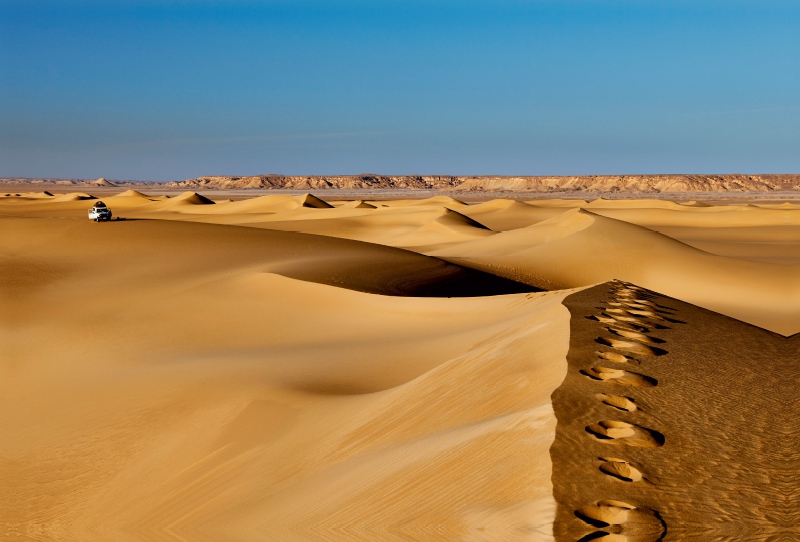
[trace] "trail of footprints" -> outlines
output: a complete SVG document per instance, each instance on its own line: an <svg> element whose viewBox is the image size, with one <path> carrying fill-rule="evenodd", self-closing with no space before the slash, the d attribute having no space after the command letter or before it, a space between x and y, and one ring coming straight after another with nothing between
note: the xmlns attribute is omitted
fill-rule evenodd
<svg viewBox="0 0 800 542"><path fill-rule="evenodd" d="M652 297L648 292L632 284L616 281L609 291L612 301L604 302L598 313L590 317L603 325L604 334L596 339L596 343L611 349L596 352L598 359L595 365L582 369L581 374L597 383L598 410L616 412L615 417L607 417L585 427L587 437L606 443L615 449L612 455L601 457L599 471L616 480L628 483L647 483L644 473L624 458L624 449L628 446L657 449L665 444L665 437L657 431L621 419L623 415L631 419L631 414L638 410L635 400L624 394L624 387L640 388L640 394L658 385L658 380L644 373L648 359L668 353L662 346L666 341L647 335L653 329L670 329L670 324L678 321L671 318L673 312L651 301ZM596 530L578 541L600 540L607 542L650 542L662 539L666 532L666 527L657 510L609 498L588 504L575 511L575 515Z"/></svg>

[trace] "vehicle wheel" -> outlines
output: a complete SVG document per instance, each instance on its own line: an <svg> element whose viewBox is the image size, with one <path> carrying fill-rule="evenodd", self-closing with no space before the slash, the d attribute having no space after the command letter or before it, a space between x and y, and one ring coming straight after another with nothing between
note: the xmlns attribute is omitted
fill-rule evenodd
<svg viewBox="0 0 800 542"><path fill-rule="evenodd" d="M100 220L96 218L96 219L93 220L96 222L98 222Z"/></svg>

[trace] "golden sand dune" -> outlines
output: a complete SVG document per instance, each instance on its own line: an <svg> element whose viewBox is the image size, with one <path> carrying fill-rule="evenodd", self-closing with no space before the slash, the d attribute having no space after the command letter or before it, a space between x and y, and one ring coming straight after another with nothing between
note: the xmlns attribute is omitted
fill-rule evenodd
<svg viewBox="0 0 800 542"><path fill-rule="evenodd" d="M438 257L495 273L547 289L567 288L619 279L626 280L786 335L800 331L800 276L796 267L726 258L700 250L648 229L625 222L607 218L582 210L571 210L552 219L526 228L500 233L489 238L461 244L429 253Z"/></svg>
<svg viewBox="0 0 800 542"><path fill-rule="evenodd" d="M797 393L794 362L800 325L800 265L774 247L800 239L800 209L782 204L724 206L653 201L490 201L473 205L453 199L327 202L310 195L276 195L237 201L215 201L193 192L155 197L131 190L102 199L121 220L97 224L86 219L92 196L22 192L0 197L0 529L4 540L362 541L622 541L721 540L775 541L796 539L798 455L791 403Z"/></svg>
<svg viewBox="0 0 800 542"><path fill-rule="evenodd" d="M338 202L334 205L340 208L376 208L377 206L368 202L360 200L353 200L355 201L343 202Z"/></svg>
<svg viewBox="0 0 800 542"><path fill-rule="evenodd" d="M654 208L646 206L635 207L627 206L591 208L594 213L647 227L701 249L719 255L764 262L791 264L800 264L800 212L792 206L745 205L683 209Z"/></svg>
<svg viewBox="0 0 800 542"><path fill-rule="evenodd" d="M564 377L569 315L560 302L567 292L456 299L388 297L286 278L277 273L368 290L396 275L415 282L425 272L424 256L352 241L214 225L132 220L97 225L84 219L0 219L2 395L0 458L0 523L6 540L353 540L550 539L554 514L548 453L556 425L548 398ZM405 264L394 253L409 256Z"/></svg>
<svg viewBox="0 0 800 542"><path fill-rule="evenodd" d="M103 199L123 216L176 221L206 222L332 236L409 249L547 289L580 287L620 278L784 334L800 331L800 280L796 269L800 262L800 211L784 206L694 206L659 200L596 200L589 203L572 200L539 200L529 203L500 199L470 206L447 196L416 200L374 201L369 206L341 204L332 206L312 196L273 195L213 205L193 192L159 201L131 192ZM5 198L18 201L5 207L19 216L82 215L86 202L55 202L50 198Z"/></svg>
<svg viewBox="0 0 800 542"><path fill-rule="evenodd" d="M331 208L332 206L325 202L309 194L299 196L263 196L250 199L232 202L223 207L210 209L205 209L206 212L227 214L232 213L274 213L302 208L311 208L318 209Z"/></svg>
<svg viewBox="0 0 800 542"><path fill-rule="evenodd" d="M557 206L550 208L543 206L536 206L513 200L493 200L464 208L460 208L459 212L476 220L495 231L504 231L532 225L548 219L561 213L563 209Z"/></svg>
<svg viewBox="0 0 800 542"><path fill-rule="evenodd" d="M173 205L169 202L154 203L146 207L131 209L130 216L258 227L275 230L295 231L357 240L404 248L414 248L420 251L431 250L454 243L467 241L488 236L494 233L482 224L456 211L437 205L418 205L384 206L380 204L356 206L323 207L316 205L302 205L298 199L279 199L257 202L273 195L255 199L202 207L190 204Z"/></svg>

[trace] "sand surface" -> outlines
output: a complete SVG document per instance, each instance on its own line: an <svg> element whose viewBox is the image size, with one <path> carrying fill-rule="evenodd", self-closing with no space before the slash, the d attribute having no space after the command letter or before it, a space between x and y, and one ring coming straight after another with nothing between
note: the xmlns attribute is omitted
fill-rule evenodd
<svg viewBox="0 0 800 542"><path fill-rule="evenodd" d="M558 422L557 437L551 450L554 466L555 495L559 503L555 540L573 541L605 533L624 536L631 542L652 542L660 540L725 541L779 541L800 539L800 508L796 497L800 467L794 401L800 387L795 373L800 335L788 338L661 295L612 283L574 293L564 301L572 315L568 376L553 397Z"/></svg>
<svg viewBox="0 0 800 542"><path fill-rule="evenodd" d="M511 200L495 200L473 205L445 196L416 200L326 202L310 195L269 195L246 200L213 202L190 191L176 197L150 197L131 190L103 200L123 217L234 225L344 238L410 250L547 290L582 287L619 278L788 336L800 330L800 206L791 203L729 206L649 200L552 200L527 203ZM5 198L4 212L18 216L62 216L82 219L91 200L80 200L76 193L63 196Z"/></svg>
<svg viewBox="0 0 800 542"><path fill-rule="evenodd" d="M463 298L419 298L362 293L392 277L431 274L426 258L410 252L405 263L383 247L329 238L216 225L134 220L97 224L82 218L0 218L0 354L2 375L0 521L4 540L409 540L551 539L554 512L548 452L556 427L549 396L564 378L569 316L561 302L566 292Z"/></svg>
<svg viewBox="0 0 800 542"><path fill-rule="evenodd" d="M102 199L121 220L96 224L85 217L95 200L90 194L25 193L0 197L0 531L4 540L369 540L564 541L605 537L611 542L623 540L795 540L795 455L789 405L796 390L793 369L800 319L800 207L793 204L721 205L653 200L495 200L474 204L443 196L425 199L328 201L309 195L272 195L236 201L213 200L190 191L175 197L150 196L130 190Z"/></svg>

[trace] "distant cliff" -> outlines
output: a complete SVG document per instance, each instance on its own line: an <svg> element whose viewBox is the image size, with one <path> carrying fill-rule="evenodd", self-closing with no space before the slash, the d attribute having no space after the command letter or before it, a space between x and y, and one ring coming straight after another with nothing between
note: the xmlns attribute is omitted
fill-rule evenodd
<svg viewBox="0 0 800 542"><path fill-rule="evenodd" d="M619 175L597 176L527 176L513 177L491 176L391 176L363 174L350 176L295 176L269 175L238 177L232 176L210 176L169 183L165 186L177 188L214 190L249 189L294 189L298 190L341 189L406 189L451 191L494 192L536 192L541 193L580 192L611 193L615 192L636 193L723 192L762 192L800 190L800 175Z"/></svg>
<svg viewBox="0 0 800 542"><path fill-rule="evenodd" d="M800 174L783 175L770 174L756 175L628 175L550 176L391 176L372 174L344 176L295 176L273 175L247 176L206 176L188 180L163 183L97 179L88 180L74 179L0 179L0 185L39 187L93 187L160 188L191 190L281 189L302 190L342 189L347 190L423 190L457 192L571 193L578 192L603 194L616 193L645 194L708 192L712 193L739 192L766 193L780 191L800 191Z"/></svg>

